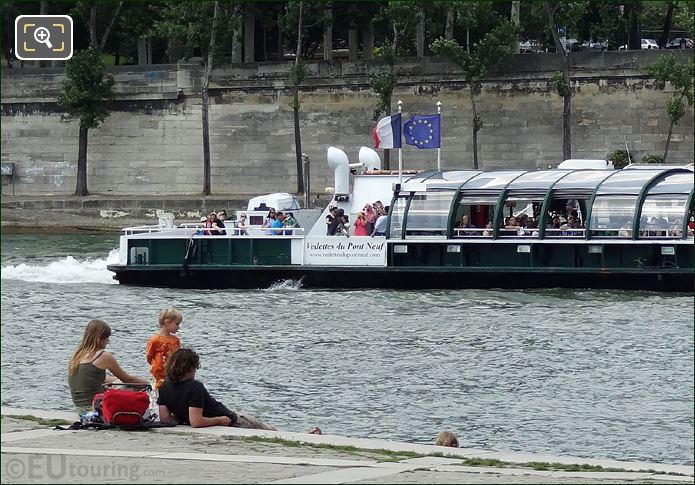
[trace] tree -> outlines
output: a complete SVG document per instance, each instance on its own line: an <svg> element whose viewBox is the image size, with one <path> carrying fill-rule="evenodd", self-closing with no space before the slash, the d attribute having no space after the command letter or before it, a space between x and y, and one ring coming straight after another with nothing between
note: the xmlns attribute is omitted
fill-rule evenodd
<svg viewBox="0 0 695 485"><path fill-rule="evenodd" d="M324 18L323 6L318 4L310 4L305 12L305 3L301 1L297 4L288 4L286 8L285 27L288 31L292 26L296 26L297 39L295 59L288 78L292 90L293 98L291 104L293 111L296 165L297 169L297 194L304 194L304 180L299 112L301 107L299 99L299 87L310 72L303 58L304 48L304 36L305 30L321 24ZM320 28L321 38L323 40L323 30Z"/></svg>
<svg viewBox="0 0 695 485"><path fill-rule="evenodd" d="M300 1L298 8L297 31L297 44L295 60L290 72L289 80L292 87L293 97L292 103L295 146L295 151L297 170L297 193L300 194L304 193L304 181L301 140L301 135L299 119L300 102L299 101L299 87L308 74L308 69L302 57L302 49L303 33L302 29L303 13L303 6L304 2Z"/></svg>
<svg viewBox="0 0 695 485"><path fill-rule="evenodd" d="M479 167L478 154L478 131L484 126L478 114L475 98L481 93L483 78L488 75L493 66L515 52L517 29L512 23L505 21L498 26L484 35L480 41L472 46L470 53L455 41L442 38L437 39L430 46L435 55L447 58L462 69L465 79L468 84L471 107L473 114L473 167L476 171Z"/></svg>
<svg viewBox="0 0 695 485"><path fill-rule="evenodd" d="M171 2L166 3L161 14L161 19L155 22L153 30L157 33L171 39L178 39L182 44L185 58L189 58L198 53L202 56L204 68L203 80L201 90L201 110L203 157L203 186L202 195L206 196L211 195L211 160L209 134L209 85L216 51L225 41L222 35L218 36L218 25L233 25L240 21L240 12L237 4L225 3L220 7L219 1L191 1ZM228 35L233 35L234 29L230 28L223 31Z"/></svg>
<svg viewBox="0 0 695 485"><path fill-rule="evenodd" d="M663 55L654 63L648 66L645 70L648 76L652 78L656 81L657 87L663 89L668 81L674 90L666 104L666 110L670 120L663 158L663 162L666 163L669 149L670 142L674 125L678 123L685 113L685 107L684 100L687 101L688 105L692 107L694 101L693 86L693 72L694 66L692 57L688 64L680 63L673 55Z"/></svg>
<svg viewBox="0 0 695 485"><path fill-rule="evenodd" d="M572 90L570 72L570 53L565 44L560 38L558 27L558 18L562 21L566 29L571 25L576 25L578 19L582 16L586 9L586 4L582 2L569 3L549 0L546 4L549 25L556 50L562 61L562 72L555 74L552 78L552 82L557 92L563 99L563 159L570 159L572 151L572 110L571 106Z"/></svg>
<svg viewBox="0 0 695 485"><path fill-rule="evenodd" d="M89 129L98 127L109 115L107 102L112 100L114 96L113 88L114 78L105 74L105 69L100 50L91 47L74 54L66 66L66 76L58 102L80 120L78 161L76 189L74 195L81 196L89 195L87 184L87 159L88 133Z"/></svg>
<svg viewBox="0 0 695 485"><path fill-rule="evenodd" d="M374 58L382 62L387 65L387 70L379 72L373 75L370 80L370 85L373 90L378 96L377 105L373 114L373 121L377 121L382 114L387 115L391 115L392 98L393 92L397 83L397 76L394 69L395 55L392 45L385 44L382 46L374 49ZM390 165L390 153L389 149L384 149L384 169L388 170Z"/></svg>

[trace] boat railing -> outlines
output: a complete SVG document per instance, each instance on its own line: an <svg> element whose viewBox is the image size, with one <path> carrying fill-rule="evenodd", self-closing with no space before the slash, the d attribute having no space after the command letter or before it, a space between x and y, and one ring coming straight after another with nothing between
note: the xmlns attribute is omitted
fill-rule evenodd
<svg viewBox="0 0 695 485"><path fill-rule="evenodd" d="M468 228L454 228L454 237L482 237L491 238L493 229L491 228L479 228L472 227Z"/></svg>
<svg viewBox="0 0 695 485"><path fill-rule="evenodd" d="M558 237L569 238L585 238L585 228L547 228L545 232L547 238L554 238Z"/></svg>
<svg viewBox="0 0 695 485"><path fill-rule="evenodd" d="M219 229L207 228L202 223L181 223L175 228L165 227L158 225L147 225L130 227L122 229L125 236L140 234L155 234L153 233L192 236L212 236L216 237L233 236L275 236L280 235L289 236L304 235L305 229L301 227L266 228L257 226L241 228L231 227L227 227Z"/></svg>

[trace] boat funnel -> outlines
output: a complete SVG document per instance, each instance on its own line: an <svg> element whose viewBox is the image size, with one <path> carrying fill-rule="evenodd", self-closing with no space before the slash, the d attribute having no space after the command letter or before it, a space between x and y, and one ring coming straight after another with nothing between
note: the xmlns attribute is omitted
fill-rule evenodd
<svg viewBox="0 0 695 485"><path fill-rule="evenodd" d="M349 188L349 161L346 153L342 150L335 147L329 147L327 151L327 159L329 167L333 169L335 178L335 195L348 195L350 191Z"/></svg>
<svg viewBox="0 0 695 485"><path fill-rule="evenodd" d="M364 146L360 148L358 156L359 161L362 163L366 170L381 170L381 160L379 154L374 150L368 147Z"/></svg>

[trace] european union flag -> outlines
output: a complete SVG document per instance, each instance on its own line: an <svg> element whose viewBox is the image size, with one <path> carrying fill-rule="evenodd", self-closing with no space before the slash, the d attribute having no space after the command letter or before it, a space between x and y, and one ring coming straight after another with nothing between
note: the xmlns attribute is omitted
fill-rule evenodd
<svg viewBox="0 0 695 485"><path fill-rule="evenodd" d="M435 115L413 115L403 124L403 133L405 137L405 143L416 147L420 149L426 149L439 148L441 144L440 135L440 114Z"/></svg>

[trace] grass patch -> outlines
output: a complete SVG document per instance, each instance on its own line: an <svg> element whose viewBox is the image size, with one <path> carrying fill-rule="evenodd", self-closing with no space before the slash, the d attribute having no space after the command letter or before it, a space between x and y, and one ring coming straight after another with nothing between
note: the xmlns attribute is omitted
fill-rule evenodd
<svg viewBox="0 0 695 485"><path fill-rule="evenodd" d="M380 461L398 462L405 459L424 457L428 456L441 457L461 460L462 465L473 467L518 468L524 468L542 471L570 471L593 472L620 472L643 473L683 476L683 474L671 472L661 472L653 470L627 470L623 468L603 467L599 465L581 464L567 464L556 462L529 462L523 463L507 462L496 459L473 457L454 456L446 453L436 452L426 454L404 451L394 451L383 449L368 449L349 446L309 443L296 440L287 440L275 437L267 437L253 436L243 438L243 441L269 443L292 447L305 447L317 449L328 449L363 456L370 454L379 456L378 458L370 457Z"/></svg>
<svg viewBox="0 0 695 485"><path fill-rule="evenodd" d="M304 447L318 449L326 449L364 456L366 454L372 454L379 455L378 461L388 461L397 462L404 459L424 457L428 455L405 451L394 451L383 449L372 449L360 448L352 446L345 446L304 442L295 440L287 440L275 437L270 437L251 436L242 439L247 442L259 442L275 444L291 447Z"/></svg>
<svg viewBox="0 0 695 485"><path fill-rule="evenodd" d="M34 416L30 415L2 415L6 417L18 419L35 422L40 425L45 426L51 426L68 425L73 424L73 421L69 421L62 419L47 419Z"/></svg>

